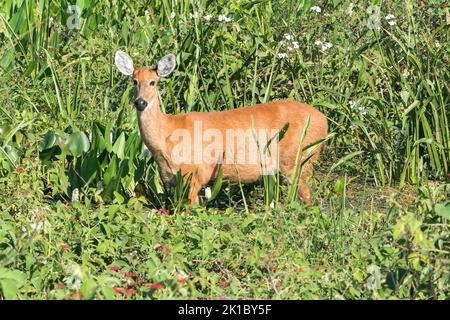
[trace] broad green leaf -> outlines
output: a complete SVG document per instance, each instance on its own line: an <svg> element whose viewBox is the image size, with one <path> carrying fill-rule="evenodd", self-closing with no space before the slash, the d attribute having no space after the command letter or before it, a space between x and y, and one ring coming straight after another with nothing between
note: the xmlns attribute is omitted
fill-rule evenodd
<svg viewBox="0 0 450 320"><path fill-rule="evenodd" d="M43 140L40 145L40 150L41 152L48 149L52 148L55 145L56 139L57 138L54 132L52 131L48 131L44 136Z"/></svg>
<svg viewBox="0 0 450 320"><path fill-rule="evenodd" d="M449 202L445 204L444 203L440 203L435 205L435 211L437 215L450 220L450 202Z"/></svg>
<svg viewBox="0 0 450 320"><path fill-rule="evenodd" d="M114 145L112 148L112 152L114 152L120 160L122 160L124 159L125 141L125 134L126 133L122 132L119 137L114 144Z"/></svg>
<svg viewBox="0 0 450 320"><path fill-rule="evenodd" d="M76 132L71 134L67 142L67 146L66 146L72 155L76 157L89 150L90 145L89 140L85 133L83 132Z"/></svg>

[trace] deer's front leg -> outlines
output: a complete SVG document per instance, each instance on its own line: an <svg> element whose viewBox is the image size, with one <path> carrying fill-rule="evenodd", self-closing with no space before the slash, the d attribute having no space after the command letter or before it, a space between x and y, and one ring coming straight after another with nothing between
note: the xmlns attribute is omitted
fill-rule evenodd
<svg viewBox="0 0 450 320"><path fill-rule="evenodd" d="M205 167L197 167L195 168L189 168L191 170L186 170L191 174L187 174L186 177L190 177L189 203L191 204L199 203L199 192L203 185L206 185L209 181L211 174L207 174L212 171Z"/></svg>
<svg viewBox="0 0 450 320"><path fill-rule="evenodd" d="M198 180L197 178L193 177L192 176L190 187L189 197L189 201L190 205L192 205L198 203L199 203L199 198L198 194L202 186L202 185Z"/></svg>
<svg viewBox="0 0 450 320"><path fill-rule="evenodd" d="M198 194L202 186L198 172L198 168L194 166L188 165L186 165L181 168L181 172L184 178L185 183L190 185L189 186L189 194L188 196L189 204L194 205L192 204L199 203L199 199Z"/></svg>

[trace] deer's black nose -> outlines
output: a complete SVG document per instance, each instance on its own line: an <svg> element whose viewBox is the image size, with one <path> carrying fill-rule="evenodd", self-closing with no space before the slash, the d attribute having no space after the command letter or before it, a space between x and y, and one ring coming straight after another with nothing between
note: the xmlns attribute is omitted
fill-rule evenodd
<svg viewBox="0 0 450 320"><path fill-rule="evenodd" d="M136 107L139 111L143 111L147 106L148 105L146 101L142 98L139 98L134 101L135 108Z"/></svg>

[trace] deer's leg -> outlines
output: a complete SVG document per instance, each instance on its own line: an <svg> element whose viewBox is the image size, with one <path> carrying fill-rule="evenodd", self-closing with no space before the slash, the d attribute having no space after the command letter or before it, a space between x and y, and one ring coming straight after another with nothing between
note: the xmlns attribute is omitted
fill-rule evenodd
<svg viewBox="0 0 450 320"><path fill-rule="evenodd" d="M199 198L198 194L202 186L202 185L198 179L194 174L191 179L189 195L189 203L192 205L198 203L199 203Z"/></svg>
<svg viewBox="0 0 450 320"><path fill-rule="evenodd" d="M307 182L307 179L311 176L312 172L312 164L310 163L306 163L303 168L301 175L298 182L298 188L297 192L299 197L303 200L304 203L308 205L311 204L311 190Z"/></svg>
<svg viewBox="0 0 450 320"><path fill-rule="evenodd" d="M202 167L185 167L186 171L190 173L186 176L190 176L190 181L189 202L191 205L199 202L199 198L198 194L203 185L206 185L209 181L211 174L207 174L212 170L208 170L208 168Z"/></svg>
<svg viewBox="0 0 450 320"><path fill-rule="evenodd" d="M311 203L311 191L307 182L307 179L311 176L312 172L312 164L310 163L306 163L303 168L301 174L302 175L298 178L297 187L297 193L298 195L306 205ZM288 179L290 184L294 183L294 181L292 181L292 173L293 175L294 168L285 168L284 170L287 174Z"/></svg>

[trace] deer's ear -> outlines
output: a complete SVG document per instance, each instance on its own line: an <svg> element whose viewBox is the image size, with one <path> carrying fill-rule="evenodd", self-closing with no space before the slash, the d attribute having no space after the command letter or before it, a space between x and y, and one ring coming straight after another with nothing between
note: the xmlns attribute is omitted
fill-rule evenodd
<svg viewBox="0 0 450 320"><path fill-rule="evenodd" d="M164 56L158 63L157 72L159 77L165 77L171 74L175 68L176 64L176 56L172 54L171 54Z"/></svg>
<svg viewBox="0 0 450 320"><path fill-rule="evenodd" d="M133 62L131 58L128 54L120 50L116 52L115 57L115 63L118 69L121 73L125 75L130 76L133 74L134 70Z"/></svg>

